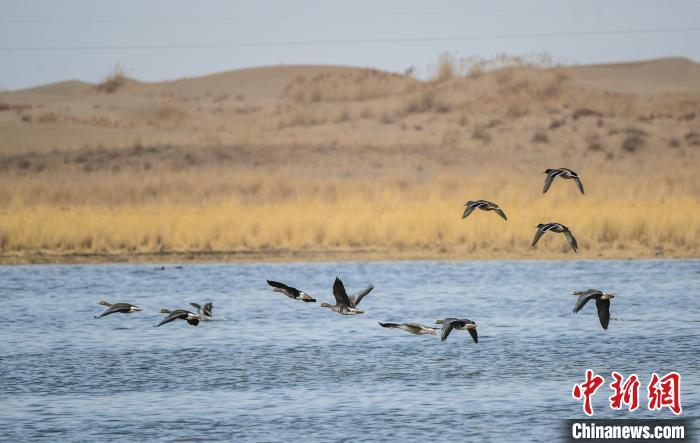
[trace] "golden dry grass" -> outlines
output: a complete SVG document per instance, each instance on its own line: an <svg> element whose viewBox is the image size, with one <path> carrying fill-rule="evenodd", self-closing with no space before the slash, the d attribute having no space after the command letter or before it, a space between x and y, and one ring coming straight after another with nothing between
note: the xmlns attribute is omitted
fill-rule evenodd
<svg viewBox="0 0 700 443"><path fill-rule="evenodd" d="M238 253L263 252L269 254L335 252L357 257L373 252L396 257L492 258L496 257L569 258L676 256L694 257L700 249L700 204L697 199L677 194L679 185L668 184L655 188L591 174L587 178L588 195L580 196L570 181L556 182L547 195L540 194L540 177L517 176L494 181L484 176L465 180L458 177L441 177L420 186L389 180L357 185L350 180L337 179L288 185L285 196L273 195L283 191L282 184L262 185L264 178L245 177L236 192L235 185L224 193L194 204L185 198L159 197L160 202L137 204L123 202L109 206L92 203L64 206L42 202L31 204L16 202L0 212L0 246L7 260L29 254L95 254L116 255L188 253ZM571 253L562 235L545 236L536 250L529 248L537 223L558 221L572 228L581 246L578 256ZM465 220L460 220L464 196L463 188L474 198L486 197L499 202L510 219L506 223L493 214L478 211Z"/></svg>

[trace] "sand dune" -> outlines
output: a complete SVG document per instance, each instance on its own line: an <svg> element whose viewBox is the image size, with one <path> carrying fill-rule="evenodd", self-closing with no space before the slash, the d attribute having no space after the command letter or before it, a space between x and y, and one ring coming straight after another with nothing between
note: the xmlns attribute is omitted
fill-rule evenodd
<svg viewBox="0 0 700 443"><path fill-rule="evenodd" d="M569 257L557 242L545 242L537 251L529 250L532 225L554 217L582 233L580 257L699 256L700 240L700 181L696 173L700 150L700 66L688 60L674 58L633 63L567 67L539 67L514 63L492 71L470 70L465 76L449 65L438 78L428 81L370 69L334 66L281 66L246 69L166 82L146 83L115 75L97 86L73 80L0 95L0 253L5 261L44 260L48 257L126 257L159 255L233 257L407 257ZM466 225L459 220L460 205L469 198L494 199L515 213L506 227L478 219ZM583 200L565 183L541 196L542 169L564 165L582 172L588 191Z"/></svg>

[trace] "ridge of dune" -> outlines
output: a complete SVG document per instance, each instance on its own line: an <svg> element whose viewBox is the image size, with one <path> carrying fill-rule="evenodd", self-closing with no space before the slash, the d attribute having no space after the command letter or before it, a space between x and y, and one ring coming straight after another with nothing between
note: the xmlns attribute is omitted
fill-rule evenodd
<svg viewBox="0 0 700 443"><path fill-rule="evenodd" d="M624 63L585 65L569 68L572 75L578 81L587 85L605 89L615 92L633 94L657 94L677 92L696 94L700 93L700 65L688 59L680 58L666 58Z"/></svg>

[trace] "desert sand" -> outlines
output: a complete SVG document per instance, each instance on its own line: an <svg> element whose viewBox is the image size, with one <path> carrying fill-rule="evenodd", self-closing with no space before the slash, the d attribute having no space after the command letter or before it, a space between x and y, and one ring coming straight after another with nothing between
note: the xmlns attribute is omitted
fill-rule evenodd
<svg viewBox="0 0 700 443"><path fill-rule="evenodd" d="M475 64L463 69L453 60L443 59L431 80L363 68L330 66L277 66L246 69L158 83L143 83L116 72L99 84L69 81L0 94L0 263L222 260L463 259L699 257L700 249L700 64L673 58L632 63L583 66L540 66L509 59L495 67ZM581 248L575 255L560 235L545 236L536 249L530 247L537 223L558 221L572 228ZM564 166L580 172L587 194L581 195L571 181L557 179L548 193L542 194L544 169ZM461 221L463 203L478 199L495 201L507 212L507 223L492 213L478 212Z"/></svg>

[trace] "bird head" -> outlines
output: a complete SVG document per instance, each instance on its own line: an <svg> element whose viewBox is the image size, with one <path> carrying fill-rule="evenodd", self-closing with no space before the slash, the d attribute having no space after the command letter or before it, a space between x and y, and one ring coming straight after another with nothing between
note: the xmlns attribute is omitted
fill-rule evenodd
<svg viewBox="0 0 700 443"><path fill-rule="evenodd" d="M164 308L160 310L160 313L165 314L170 314L171 312L171 310Z"/></svg>
<svg viewBox="0 0 700 443"><path fill-rule="evenodd" d="M142 311L143 309L139 307L135 306L132 306L131 309L133 311Z"/></svg>
<svg viewBox="0 0 700 443"><path fill-rule="evenodd" d="M332 306L329 304L324 302L320 304L320 307L324 307L329 308Z"/></svg>
<svg viewBox="0 0 700 443"><path fill-rule="evenodd" d="M616 296L612 293L609 293L603 292L603 296L600 298L607 299L611 299L615 297Z"/></svg>
<svg viewBox="0 0 700 443"><path fill-rule="evenodd" d="M545 225L541 223L537 225L536 228L538 228L538 229L544 226Z"/></svg>
<svg viewBox="0 0 700 443"><path fill-rule="evenodd" d="M106 306L110 306L111 304L109 302L102 300L98 302L98 304Z"/></svg>

